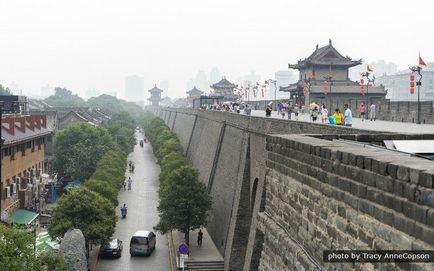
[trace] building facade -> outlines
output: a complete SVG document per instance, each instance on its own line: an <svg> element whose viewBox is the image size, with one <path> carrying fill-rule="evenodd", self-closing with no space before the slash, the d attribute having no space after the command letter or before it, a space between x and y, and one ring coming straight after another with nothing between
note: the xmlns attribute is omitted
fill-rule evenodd
<svg viewBox="0 0 434 271"><path fill-rule="evenodd" d="M229 101L234 101L240 97L234 94L235 87L237 89L237 85L228 81L224 76L220 81L210 86L213 90L213 94L218 96L219 95L224 97L224 100Z"/></svg>
<svg viewBox="0 0 434 271"><path fill-rule="evenodd" d="M377 83L384 85L387 91L387 98L393 101L401 102L402 101L418 101L417 91L417 87L415 87L415 91L412 95L410 92L410 70L405 70L394 74L382 76L377 79ZM427 67L422 69L421 73L422 75L422 85L420 88L420 101L434 101L434 63L428 63ZM419 81L419 76L415 73L415 81Z"/></svg>
<svg viewBox="0 0 434 271"><path fill-rule="evenodd" d="M46 171L46 162L45 150L47 138L51 135L52 131L47 125L47 117L43 115L34 115L30 116L26 115L11 115L1 118L2 137L3 143L1 149L1 208L2 220L6 219L18 208L38 210L37 204L44 191L44 184L40 182L42 173Z"/></svg>
<svg viewBox="0 0 434 271"><path fill-rule="evenodd" d="M363 102L364 101L368 103L377 99L384 99L386 92L383 86L368 85L364 84L364 92L362 94L360 83L349 79L349 68L362 64L361 60L353 60L340 54L333 46L331 39L328 45L320 48L317 44L315 51L308 57L303 60L299 60L296 64L289 64L289 69L297 69L299 72L298 82L285 87L281 87L279 91L290 92L290 98L299 104L307 104L320 101L326 104L331 108L334 100L337 105L340 100L350 100Z"/></svg>

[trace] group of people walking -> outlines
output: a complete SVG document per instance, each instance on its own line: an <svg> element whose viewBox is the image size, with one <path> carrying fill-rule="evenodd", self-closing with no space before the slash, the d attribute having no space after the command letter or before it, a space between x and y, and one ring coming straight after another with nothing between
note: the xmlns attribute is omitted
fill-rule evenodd
<svg viewBox="0 0 434 271"><path fill-rule="evenodd" d="M364 121L365 117L367 120L369 116L370 122L371 121L375 121L376 119L376 105L373 103L372 102L369 108L369 115L368 117L367 114L367 108L363 102L359 107L358 111L359 111L362 121Z"/></svg>

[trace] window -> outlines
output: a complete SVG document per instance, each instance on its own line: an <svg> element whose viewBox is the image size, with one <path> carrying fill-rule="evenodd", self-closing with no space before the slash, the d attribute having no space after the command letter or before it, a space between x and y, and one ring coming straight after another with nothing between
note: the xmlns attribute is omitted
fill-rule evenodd
<svg viewBox="0 0 434 271"><path fill-rule="evenodd" d="M4 157L9 156L12 154L12 151L10 147L3 149L3 155Z"/></svg>
<svg viewBox="0 0 434 271"><path fill-rule="evenodd" d="M26 141L26 148L28 149L32 148L32 144L33 146L32 141L28 141L27 143Z"/></svg>
<svg viewBox="0 0 434 271"><path fill-rule="evenodd" d="M25 156L26 154L26 148L25 144L22 144L20 145L21 149L22 156Z"/></svg>

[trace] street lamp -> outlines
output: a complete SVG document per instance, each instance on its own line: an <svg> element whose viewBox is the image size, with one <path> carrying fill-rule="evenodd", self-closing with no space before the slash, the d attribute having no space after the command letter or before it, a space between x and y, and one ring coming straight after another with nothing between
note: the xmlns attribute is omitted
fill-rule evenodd
<svg viewBox="0 0 434 271"><path fill-rule="evenodd" d="M369 118L368 111L369 106L368 104L369 102L368 97L369 85L370 83L374 83L374 79L372 79L369 77L371 73L367 71L368 72L362 72L361 74L362 80L365 77L367 81L366 84L366 99L365 110L366 114L365 115L367 120Z"/></svg>
<svg viewBox="0 0 434 271"><path fill-rule="evenodd" d="M416 83L416 84L418 88L418 98L417 115L417 124L421 124L420 117L420 87L422 84L421 79L422 81L422 76L421 72L422 68L419 66L412 66L408 68L414 73L415 72L417 72L419 76L419 79Z"/></svg>
<svg viewBox="0 0 434 271"><path fill-rule="evenodd" d="M275 109L277 112L277 98L276 94L277 90L277 80L271 79L267 80L271 83L273 83L274 87L274 99Z"/></svg>

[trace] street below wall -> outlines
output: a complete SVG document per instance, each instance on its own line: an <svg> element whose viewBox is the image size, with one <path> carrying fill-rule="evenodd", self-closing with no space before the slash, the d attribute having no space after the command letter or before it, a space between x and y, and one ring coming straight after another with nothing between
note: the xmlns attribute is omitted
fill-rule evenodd
<svg viewBox="0 0 434 271"><path fill-rule="evenodd" d="M362 129L369 131L381 131L385 132L406 133L415 134L430 133L434 133L434 124L420 124L401 122L386 121L378 120L374 121L366 120L366 118L363 122L361 118L357 118L353 111L353 128ZM308 113L302 114L300 113L298 117L298 121L308 122L312 122ZM256 116L265 117L265 110L252 110L251 116ZM270 118L282 119L282 117L277 111L273 111ZM321 117L320 115L315 123L321 124ZM295 115L296 114L292 113L292 120L295 120ZM285 115L284 119L288 119L288 115ZM329 124L323 124L326 125L331 125Z"/></svg>
<svg viewBox="0 0 434 271"><path fill-rule="evenodd" d="M118 216L118 220L115 233L112 238L117 238L123 241L123 250L121 258L115 259L106 259L100 258L98 261L97 271L104 271L148 270L159 271L165 271L170 270L169 265L169 257L166 237L154 231L153 228L158 222L158 215L157 211L159 183L159 174L160 170L152 151L150 143L145 143L143 149L137 144L134 149L134 152L129 155L128 160L131 160L135 166L135 173L126 172L126 180L130 175L132 179L132 189L125 191L121 190L118 197L119 205L116 210ZM129 253L129 245L131 237L137 230L146 230L153 231L157 236L157 242L155 250L150 256L146 257L135 256L131 257ZM120 206L125 203L129 209L125 219L120 218ZM138 141L144 138L142 133L136 133L136 137Z"/></svg>

